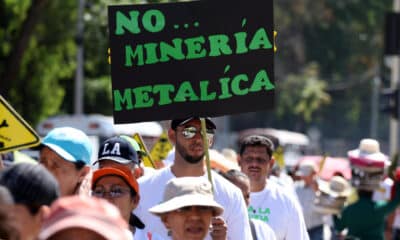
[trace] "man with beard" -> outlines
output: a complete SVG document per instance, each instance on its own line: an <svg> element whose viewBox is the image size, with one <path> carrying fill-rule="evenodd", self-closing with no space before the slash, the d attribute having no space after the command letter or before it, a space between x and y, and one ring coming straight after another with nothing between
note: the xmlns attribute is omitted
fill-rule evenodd
<svg viewBox="0 0 400 240"><path fill-rule="evenodd" d="M173 164L169 167L164 168L151 175L143 177L139 179L141 201L135 211L135 213L146 225L145 231L149 233L156 233L165 239L168 239L168 230L159 218L149 213L148 209L162 201L163 197L163 193L167 182L173 178L186 177L198 177L207 178L206 170L204 164L204 157L205 153L201 133L201 123L199 117L192 117L184 119L176 119L171 121L171 126L168 132L169 139L175 146L175 156ZM248 240L252 239L246 207L241 191L231 183L215 172L212 172L212 182L215 201L225 208L222 218L213 218L210 232L205 239L222 239L224 235L224 230L228 229L227 237L231 240L239 239ZM206 118L206 130L208 139L211 146L216 126L209 118ZM190 232L194 232L198 229L189 229L184 230Z"/></svg>
<svg viewBox="0 0 400 240"><path fill-rule="evenodd" d="M250 218L259 219L267 223L274 231L278 240L304 240L309 239L306 228L302 211L297 199L277 184L267 179L273 165L274 161L272 154L274 150L274 146L271 140L263 136L253 135L242 140L240 148L238 161L242 172L248 176L250 180L250 203L248 209Z"/></svg>

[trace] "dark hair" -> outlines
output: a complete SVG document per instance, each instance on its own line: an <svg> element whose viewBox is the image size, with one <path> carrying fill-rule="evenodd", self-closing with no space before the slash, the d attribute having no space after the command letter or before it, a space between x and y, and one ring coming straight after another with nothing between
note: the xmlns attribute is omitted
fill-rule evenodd
<svg viewBox="0 0 400 240"><path fill-rule="evenodd" d="M241 179L240 178L244 179L249 180L248 176L242 172L238 170L234 169L230 169L232 170L229 170L225 173L223 173L223 176L230 181L237 179Z"/></svg>
<svg viewBox="0 0 400 240"><path fill-rule="evenodd" d="M365 190L359 190L361 189L357 190L357 192L359 196L360 197L372 199L373 193L373 191Z"/></svg>
<svg viewBox="0 0 400 240"><path fill-rule="evenodd" d="M16 204L23 204L29 209L32 215L35 215L39 210L41 206L46 205L50 206L53 201L57 199L60 195L58 182L52 174L43 166L39 164L22 163L13 165L2 172L0 176L0 184L6 187L11 194Z"/></svg>
<svg viewBox="0 0 400 240"><path fill-rule="evenodd" d="M79 160L75 162L72 163L75 165L76 170L80 171L78 170L80 170L86 165L83 161Z"/></svg>
<svg viewBox="0 0 400 240"><path fill-rule="evenodd" d="M271 157L274 150L274 145L272 141L266 137L259 135L252 135L243 139L240 144L240 149L239 154L242 155L246 148L246 147L251 146L261 146L265 147L270 158Z"/></svg>

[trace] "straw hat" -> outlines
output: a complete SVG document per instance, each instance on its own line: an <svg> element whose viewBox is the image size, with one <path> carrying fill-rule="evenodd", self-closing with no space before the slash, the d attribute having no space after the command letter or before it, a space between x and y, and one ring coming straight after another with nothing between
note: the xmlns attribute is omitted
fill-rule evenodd
<svg viewBox="0 0 400 240"><path fill-rule="evenodd" d="M381 152L380 151L380 146L378 141L374 139L370 139L366 138L361 140L358 149L355 149L348 152L348 156L352 164L357 165L363 166L380 167L384 167L390 164L388 158L389 157Z"/></svg>
<svg viewBox="0 0 400 240"><path fill-rule="evenodd" d="M319 185L319 189L320 191L329 195L335 198L338 197L346 197L350 195L351 193L351 188L347 180L342 177L338 176L333 176L329 182L325 181L320 181L318 185Z"/></svg>

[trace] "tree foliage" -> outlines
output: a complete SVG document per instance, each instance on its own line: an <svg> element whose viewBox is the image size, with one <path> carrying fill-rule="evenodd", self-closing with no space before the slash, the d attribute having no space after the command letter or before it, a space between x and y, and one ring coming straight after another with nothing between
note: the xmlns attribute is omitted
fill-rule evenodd
<svg viewBox="0 0 400 240"><path fill-rule="evenodd" d="M262 112L265 124L303 131L310 125L319 125L326 134L345 137L349 135L358 136L364 132L369 123L369 100L372 78L381 65L383 42L383 14L391 8L392 0L323 0L319 1L305 0L294 1L288 0L274 1L274 14L275 28L278 32L278 50L275 60L275 75L277 90L277 102L275 111ZM33 125L43 118L60 113L72 113L74 81L76 68L76 37L78 0L55 1L43 0L0 0L0 93ZM144 1L100 0L87 0L84 17L85 29L84 35L85 63L84 67L85 79L85 112L112 114L110 68L107 62L108 35L107 30L107 6L111 4L139 3ZM345 126L345 130L339 132L330 126ZM167 2L164 0L151 0L147 2ZM254 119L260 119L259 115Z"/></svg>
<svg viewBox="0 0 400 240"><path fill-rule="evenodd" d="M279 90L277 109L278 115L273 116L272 124L280 125L282 120L293 122L292 126L300 126L296 123L312 118L308 124L300 124L301 128L294 130L305 131L307 126L316 125L320 127L326 135L336 137L366 137L369 127L372 79L379 69L382 61L384 13L389 10L393 1L355 0L325 0L319 1L304 0L300 1L283 1L275 2L275 25L278 32L278 51L276 59L276 77ZM314 77L315 84L307 84L304 74L311 63L317 63L320 72ZM309 102L302 97L300 92L316 92L323 98L312 98ZM295 106L299 104L287 104L289 96L294 96L293 103L304 101L301 108ZM320 104L320 100L325 98L329 93L331 101L329 105ZM344 131L339 131L332 125L340 127ZM297 83L298 87L292 87L298 81L303 83Z"/></svg>

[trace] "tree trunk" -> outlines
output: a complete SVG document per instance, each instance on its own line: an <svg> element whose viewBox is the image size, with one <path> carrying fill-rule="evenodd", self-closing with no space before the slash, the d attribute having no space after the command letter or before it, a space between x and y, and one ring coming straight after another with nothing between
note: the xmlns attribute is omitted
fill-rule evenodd
<svg viewBox="0 0 400 240"><path fill-rule="evenodd" d="M19 36L16 37L16 41L13 43L12 50L5 63L6 68L5 68L3 73L0 76L0 95L7 99L10 88L12 82L16 80L23 56L25 51L28 46L30 38L34 31L35 25L37 24L41 14L44 7L48 1L46 0L33 0L29 9L28 10L27 17L24 21L21 27L21 31L19 32Z"/></svg>

